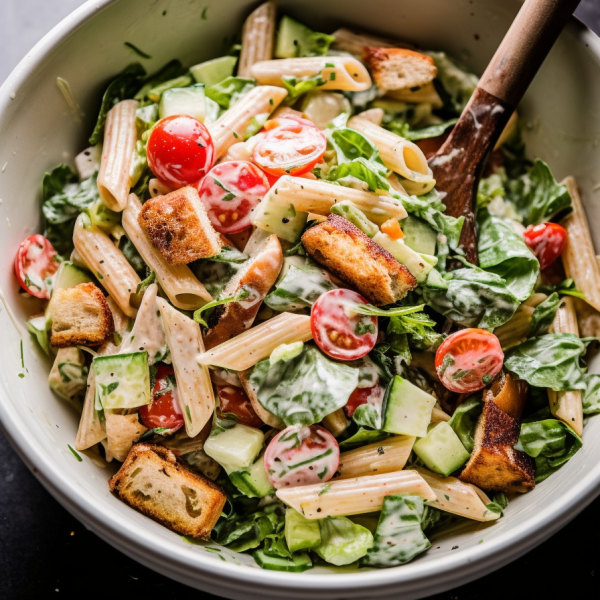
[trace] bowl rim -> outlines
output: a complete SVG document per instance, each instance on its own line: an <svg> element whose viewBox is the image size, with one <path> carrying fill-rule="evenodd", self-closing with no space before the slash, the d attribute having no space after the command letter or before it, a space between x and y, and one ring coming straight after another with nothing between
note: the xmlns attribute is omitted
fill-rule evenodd
<svg viewBox="0 0 600 600"><path fill-rule="evenodd" d="M157 544L151 528L139 527L135 520L122 519L116 513L109 517L94 510L94 496L79 486L74 478L64 478L55 456L46 454L37 438L28 436L27 425L7 399L12 395L4 382L0 381L0 428L20 457L38 480L67 510L103 539L136 560L173 579L180 576L187 585L204 585L225 592L248 592L247 583L256 586L256 590L272 594L296 588L302 591L335 591L348 593L347 598L361 596L367 589L373 598L390 593L398 583L403 585L402 591L412 598L449 589L482 576L522 556L563 527L600 494L600 463L581 476L577 484L566 489L559 500L543 507L518 530L508 529L493 540L426 563L417 562L399 567L350 573L284 573L217 561L199 552L191 552L181 544L162 540ZM87 0L49 31L22 59L0 87L0 115L4 113L21 86L43 62L46 56L77 29L100 12L121 0ZM577 37L584 37L590 51L600 59L600 38L576 17L572 17L566 28Z"/></svg>

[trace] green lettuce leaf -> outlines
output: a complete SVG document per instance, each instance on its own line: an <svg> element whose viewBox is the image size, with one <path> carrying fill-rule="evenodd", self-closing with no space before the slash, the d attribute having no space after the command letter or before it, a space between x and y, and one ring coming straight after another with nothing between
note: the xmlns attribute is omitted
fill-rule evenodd
<svg viewBox="0 0 600 600"><path fill-rule="evenodd" d="M314 75L300 78L293 76L283 76L282 81L285 88L288 92L288 95L283 104L291 105L302 95L314 90L319 87L324 86L326 82L320 72Z"/></svg>
<svg viewBox="0 0 600 600"><path fill-rule="evenodd" d="M327 562L339 566L347 565L355 562L367 554L368 550L373 546L373 536L369 530L362 526L354 523L345 517L327 517L319 521L321 536L321 544L314 549L317 555Z"/></svg>
<svg viewBox="0 0 600 600"><path fill-rule="evenodd" d="M352 417L356 424L360 427L370 428L374 430L379 430L381 426L381 414L374 405L367 403L357 407Z"/></svg>
<svg viewBox="0 0 600 600"><path fill-rule="evenodd" d="M420 312L411 314L391 317L387 329L387 334L386 338L396 353L402 354L403 350L403 343L397 341L396 335L407 334L407 340L411 346L417 349L426 350L442 342L442 336L434 330L436 324L426 313Z"/></svg>
<svg viewBox="0 0 600 600"><path fill-rule="evenodd" d="M386 432L359 427L359 429L351 436L339 443L340 449L344 451L350 450L386 439L388 435Z"/></svg>
<svg viewBox="0 0 600 600"><path fill-rule="evenodd" d="M390 186L383 172L375 169L372 163L363 158L359 158L349 162L343 163L330 169L327 175L327 180L337 182L343 185L347 182L352 184L355 179L364 183L367 191L375 192L380 191L388 191Z"/></svg>
<svg viewBox="0 0 600 600"><path fill-rule="evenodd" d="M386 128L406 139L413 141L438 137L444 134L446 130L455 125L458 120L456 117L443 122L434 124L419 128L412 129L409 123L396 120L388 124Z"/></svg>
<svg viewBox="0 0 600 600"><path fill-rule="evenodd" d="M529 336L533 337L542 335L548 333L550 327L554 319L557 310L561 301L558 293L554 292L545 300L534 308L531 318Z"/></svg>
<svg viewBox="0 0 600 600"><path fill-rule="evenodd" d="M600 413L600 375L596 374L588 374L586 377L586 388L582 395L583 407L583 413L586 415L591 415Z"/></svg>
<svg viewBox="0 0 600 600"><path fill-rule="evenodd" d="M438 72L434 84L440 95L445 102L445 108L457 115L461 114L478 84L478 77L465 69L456 61L443 52L438 52L428 51L424 53L429 55L433 60Z"/></svg>
<svg viewBox="0 0 600 600"><path fill-rule="evenodd" d="M484 404L479 398L470 398L457 407L448 423L455 432L466 450L470 453L474 450L474 435L477 422L482 412Z"/></svg>
<svg viewBox="0 0 600 600"><path fill-rule="evenodd" d="M222 109L226 110L241 97L256 86L256 81L253 79L231 76L214 85L206 88L205 95L219 105Z"/></svg>

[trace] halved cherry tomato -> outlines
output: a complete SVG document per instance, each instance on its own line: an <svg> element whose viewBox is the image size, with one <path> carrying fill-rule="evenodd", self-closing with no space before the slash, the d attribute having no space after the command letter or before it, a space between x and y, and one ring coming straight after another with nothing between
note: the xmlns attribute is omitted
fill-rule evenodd
<svg viewBox="0 0 600 600"><path fill-rule="evenodd" d="M324 483L333 477L339 465L339 446L332 434L318 424L309 426L290 426L283 430L272 439L265 452L264 463L268 478L274 488L279 489L287 487L294 487L319 483Z"/></svg>
<svg viewBox="0 0 600 600"><path fill-rule="evenodd" d="M309 172L322 158L327 148L327 141L323 133L314 126L288 120L282 120L283 124L266 131L253 149L253 161L264 170L273 175L299 175Z"/></svg>
<svg viewBox="0 0 600 600"><path fill-rule="evenodd" d="M484 329L469 328L457 332L449 336L438 348L435 359L435 366L439 379L446 388L457 393L468 393L477 391L489 384L502 368L504 356L498 338L492 333Z"/></svg>
<svg viewBox="0 0 600 600"><path fill-rule="evenodd" d="M43 235L35 234L24 240L18 248L15 259L15 271L20 287L33 296L42 299L49 299L52 284L51 277L58 270L60 262L56 260L57 253L50 242Z"/></svg>
<svg viewBox="0 0 600 600"><path fill-rule="evenodd" d="M248 161L231 161L218 164L212 168L203 180L199 189L199 195L204 204L212 224L217 231L224 234L230 234L239 232L251 226L250 216L252 211L270 188L268 179L260 169Z"/></svg>
<svg viewBox="0 0 600 600"><path fill-rule="evenodd" d="M220 401L220 413L233 413L237 418L239 423L245 425L256 428L260 427L265 424L257 415L254 410L250 401L242 388L231 386L224 386L222 387L217 387L217 391Z"/></svg>
<svg viewBox="0 0 600 600"><path fill-rule="evenodd" d="M375 385L375 386L363 388L357 388L353 391L344 407L347 417L351 418L356 410L360 405L367 404L369 397L381 386Z"/></svg>
<svg viewBox="0 0 600 600"><path fill-rule="evenodd" d="M529 226L523 234L525 242L539 260L541 270L543 270L552 264L561 254L565 247L567 240L567 230L562 226L556 223L545 223L533 226Z"/></svg>
<svg viewBox="0 0 600 600"><path fill-rule="evenodd" d="M214 148L212 139L206 127L195 118L185 115L174 115L162 119L155 125L150 134L147 145L147 157L150 168L156 177L167 186L178 188L187 185L195 184L204 177L213 164L214 160Z"/></svg>
<svg viewBox="0 0 600 600"><path fill-rule="evenodd" d="M153 391L153 399L151 404L144 406L139 409L141 419L144 425L150 429L159 428L164 428L169 429L174 432L182 427L184 423L184 419L179 402L176 382L173 367L169 365L158 365Z"/></svg>
<svg viewBox="0 0 600 600"><path fill-rule="evenodd" d="M397 219L391 218L384 222L380 227L381 231L389 236L391 239L396 240L403 238L404 236L403 232L401 228Z"/></svg>
<svg viewBox="0 0 600 600"><path fill-rule="evenodd" d="M321 350L330 356L338 360L355 360L363 357L370 352L376 343L378 330L378 321L376 316L363 316L354 311L353 307L360 304L368 304L367 300L356 292L345 289L335 289L322 294L312 307L311 316L311 328L314 340Z"/></svg>

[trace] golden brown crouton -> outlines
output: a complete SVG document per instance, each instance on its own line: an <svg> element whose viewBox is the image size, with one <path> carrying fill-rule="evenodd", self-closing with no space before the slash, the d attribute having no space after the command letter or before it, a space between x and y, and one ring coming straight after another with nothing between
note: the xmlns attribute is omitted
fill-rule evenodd
<svg viewBox="0 0 600 600"><path fill-rule="evenodd" d="M363 59L370 71L378 87L385 90L393 90L419 88L433 81L437 74L437 70L431 57L412 50L398 48L366 47L363 52Z"/></svg>
<svg viewBox="0 0 600 600"><path fill-rule="evenodd" d="M201 476L192 472L177 462L175 454L170 450L161 446L141 443L133 446L121 468L109 481L109 489L118 498L133 508L165 526L180 534L203 540L210 540L210 534L220 515L227 497L218 486Z"/></svg>
<svg viewBox="0 0 600 600"><path fill-rule="evenodd" d="M195 188L189 186L165 195L152 198L144 204L139 216L139 223L151 242L171 265L186 264L198 259L211 257L217 255L220 251L221 246L219 238L212 225Z"/></svg>
<svg viewBox="0 0 600 600"><path fill-rule="evenodd" d="M52 321L50 341L52 345L61 348L80 345L87 346L93 346L101 344L112 336L114 332L114 326L113 317L104 295L94 283L84 283L70 288L55 289L49 308Z"/></svg>
<svg viewBox="0 0 600 600"><path fill-rule="evenodd" d="M337 276L351 284L372 303L376 305L386 305L401 299L418 284L413 275L388 252L369 238L355 226L343 217L331 214L326 221L308 229L302 236L302 243L311 257Z"/></svg>

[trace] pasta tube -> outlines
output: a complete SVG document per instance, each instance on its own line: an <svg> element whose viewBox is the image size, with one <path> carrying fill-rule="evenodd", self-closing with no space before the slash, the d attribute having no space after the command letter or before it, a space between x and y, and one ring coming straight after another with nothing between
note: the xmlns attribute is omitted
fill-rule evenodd
<svg viewBox="0 0 600 600"><path fill-rule="evenodd" d="M382 441L367 445L341 454L338 469L340 479L345 479L367 475L377 474L399 471L403 469L409 457L416 438L412 436L401 435L388 438Z"/></svg>
<svg viewBox="0 0 600 600"><path fill-rule="evenodd" d="M136 113L139 103L134 100L125 100L118 103L107 113L101 162L97 182L100 197L106 206L113 211L121 212L125 209L130 186L130 174L137 134L136 129Z"/></svg>
<svg viewBox="0 0 600 600"><path fill-rule="evenodd" d="M86 215L80 214L76 221L73 236L73 241L75 248L88 267L98 278L122 311L129 317L134 317L137 313L137 309L130 305L130 296L135 292L141 280L121 251L116 247L108 235L98 228L84 226Z"/></svg>
<svg viewBox="0 0 600 600"><path fill-rule="evenodd" d="M163 299L157 297L156 301L162 317L168 345L171 352L171 358L177 384L178 397L184 417L186 431L189 437L194 437L200 433L211 417L215 407L215 399L211 380L207 366L199 366L195 359L198 354L204 351L201 333L199 325L172 307Z"/></svg>
<svg viewBox="0 0 600 600"><path fill-rule="evenodd" d="M184 310L195 310L213 299L203 285L193 274L187 265L170 265L159 251L155 249L140 226L138 220L142 205L135 194L131 194L126 208L123 213L122 223L127 235L138 251L146 264L155 272L157 280L173 305Z"/></svg>
<svg viewBox="0 0 600 600"><path fill-rule="evenodd" d="M371 78L365 66L355 58L346 56L327 56L317 57L280 59L258 62L251 67L251 75L261 84L280 86L284 85L284 77L293 77L299 79L320 76L325 82L319 86L319 90L361 91L369 89L372 85Z"/></svg>
<svg viewBox="0 0 600 600"><path fill-rule="evenodd" d="M421 195L430 191L436 185L432 170L428 166L424 153L417 145L383 128L360 116L354 116L348 122L348 126L363 134L377 146L382 160L388 168L398 174L401 178L400 182L409 194Z"/></svg>
<svg viewBox="0 0 600 600"><path fill-rule="evenodd" d="M348 421L346 418L343 408L340 408L328 415L322 420L322 424L334 437L338 436L346 430L348 426Z"/></svg>
<svg viewBox="0 0 600 600"><path fill-rule="evenodd" d="M449 415L440 408L436 406L434 406L431 417L431 423L435 423L444 421L446 422L451 419L450 415Z"/></svg>
<svg viewBox="0 0 600 600"><path fill-rule="evenodd" d="M494 333L500 342L503 349L507 349L517 345L525 341L530 331L531 319L535 307L547 298L546 294L535 293L519 307L511 319L501 326L495 329Z"/></svg>
<svg viewBox="0 0 600 600"><path fill-rule="evenodd" d="M75 441L75 449L79 451L85 450L106 439L106 433L104 425L95 409L95 377L91 368L88 375L87 387L81 416Z"/></svg>
<svg viewBox="0 0 600 600"><path fill-rule="evenodd" d="M309 316L283 312L279 315L260 324L198 356L197 360L200 365L211 365L237 371L243 371L253 366L262 360L269 357L272 351L281 344L288 344L299 341L305 342L312 339L312 335Z"/></svg>
<svg viewBox="0 0 600 600"><path fill-rule="evenodd" d="M302 514L309 519L319 519L329 516L339 516L352 515L377 511L381 510L384 497L390 495L417 495L428 501L436 501L436 496L423 477L413 470L405 470L389 473L365 476L350 479L334 480L324 484L319 484L290 488L284 488L277 491L277 497L286 504Z"/></svg>
<svg viewBox="0 0 600 600"><path fill-rule="evenodd" d="M276 21L277 6L275 0L269 0L257 8L249 15L244 24L242 32L242 41L238 71L238 77L251 77L251 68L256 62L270 60L273 55Z"/></svg>

